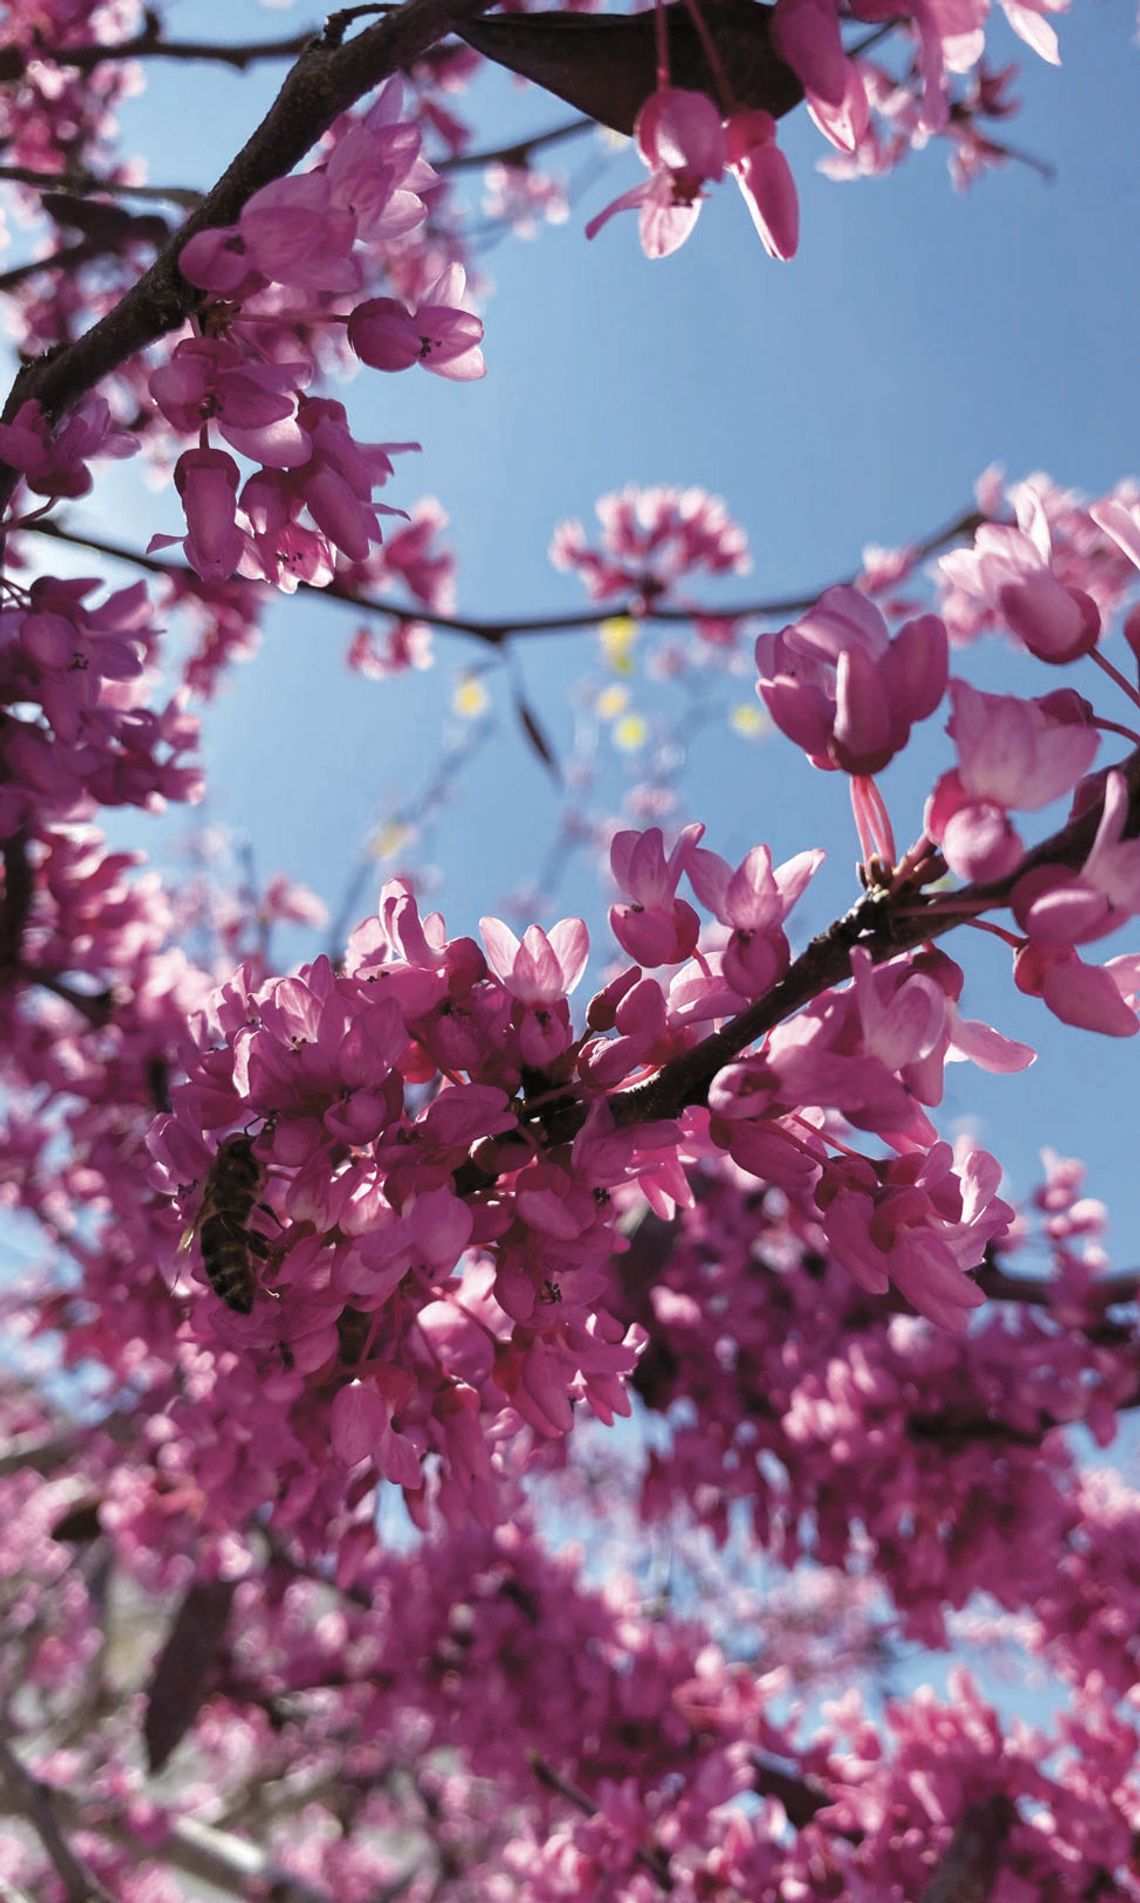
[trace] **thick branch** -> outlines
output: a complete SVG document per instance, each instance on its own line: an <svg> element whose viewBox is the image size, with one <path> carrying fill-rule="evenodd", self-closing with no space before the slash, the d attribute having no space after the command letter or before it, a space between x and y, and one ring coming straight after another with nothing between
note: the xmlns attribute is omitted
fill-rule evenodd
<svg viewBox="0 0 1140 1903"><path fill-rule="evenodd" d="M1033 1307L1052 1308L1057 1302L1058 1286L1054 1277L1010 1275L994 1262L987 1262L977 1273L977 1284L990 1299L1007 1301ZM1082 1298L1101 1315L1110 1307L1135 1303L1140 1292L1140 1273L1122 1271L1093 1280Z"/></svg>
<svg viewBox="0 0 1140 1903"><path fill-rule="evenodd" d="M342 45L331 23L323 37L306 45L264 120L199 207L151 267L110 313L74 342L22 369L3 413L7 421L32 397L53 417L157 338L178 327L200 303L203 294L181 276L177 263L185 242L198 230L232 224L251 194L292 170L336 119L366 94L421 55L459 23L480 13L487 0L409 0L399 11ZM6 507L19 473L0 463L0 508Z"/></svg>
<svg viewBox="0 0 1140 1903"><path fill-rule="evenodd" d="M597 1815L597 1808L585 1791L557 1771L532 1749L528 1754L538 1781L568 1801L582 1814L591 1818ZM671 1892L675 1886L667 1854L663 1849L639 1847L634 1853L635 1861L647 1871L664 1891Z"/></svg>
<svg viewBox="0 0 1140 1903"><path fill-rule="evenodd" d="M1003 1793L997 1793L966 1807L956 1828L950 1846L931 1881L923 1890L920 1903L988 1903L998 1876L1002 1852L1011 1828L1017 1820L1017 1812L1011 1800Z"/></svg>
<svg viewBox="0 0 1140 1903"><path fill-rule="evenodd" d="M877 964L940 936L986 911L1006 907L1014 884L1031 868L1045 863L1074 868L1085 862L1103 811L1100 802L1033 849L1008 878L918 900L907 895L904 911L886 894L870 891L843 917L812 941L783 977L768 993L691 1049L669 1062L652 1079L616 1094L609 1102L619 1127L674 1117L685 1107L703 1102L716 1073L769 1031L821 993L849 977L851 948L860 944ZM1129 786L1132 826L1140 819L1140 749L1121 764ZM581 1106L572 1107L580 1126Z"/></svg>

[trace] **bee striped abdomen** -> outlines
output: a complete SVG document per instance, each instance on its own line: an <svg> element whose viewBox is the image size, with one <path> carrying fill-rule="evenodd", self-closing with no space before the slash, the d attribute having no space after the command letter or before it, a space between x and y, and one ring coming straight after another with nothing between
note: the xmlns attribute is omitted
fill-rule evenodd
<svg viewBox="0 0 1140 1903"><path fill-rule="evenodd" d="M247 1315L252 1311L255 1288L255 1281L248 1233L228 1215L214 1214L204 1219L199 1232L199 1243L203 1266L212 1288L221 1301L238 1313Z"/></svg>
<svg viewBox="0 0 1140 1903"><path fill-rule="evenodd" d="M264 1167L254 1153L252 1138L242 1135L222 1141L204 1187L198 1218L190 1234L196 1233L206 1278L217 1297L234 1311L247 1316L252 1310L257 1284L252 1257L268 1252L264 1238L249 1229L248 1222L265 1176Z"/></svg>

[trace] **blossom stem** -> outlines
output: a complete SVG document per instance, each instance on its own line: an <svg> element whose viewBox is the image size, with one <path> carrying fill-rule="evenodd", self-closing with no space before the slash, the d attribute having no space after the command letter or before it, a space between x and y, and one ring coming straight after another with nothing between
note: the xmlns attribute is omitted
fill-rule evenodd
<svg viewBox="0 0 1140 1903"><path fill-rule="evenodd" d="M1135 706L1140 707L1140 692L1132 685L1118 668L1103 655L1099 649L1094 648L1089 656L1098 667L1119 686L1121 690Z"/></svg>
<svg viewBox="0 0 1140 1903"><path fill-rule="evenodd" d="M684 0L719 92L721 105L726 116L736 110L736 99L717 46L704 18L699 0Z"/></svg>

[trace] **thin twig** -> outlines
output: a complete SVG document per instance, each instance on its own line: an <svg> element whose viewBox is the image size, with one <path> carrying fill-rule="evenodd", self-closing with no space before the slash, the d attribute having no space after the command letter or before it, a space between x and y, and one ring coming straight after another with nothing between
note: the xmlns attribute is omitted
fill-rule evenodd
<svg viewBox="0 0 1140 1903"><path fill-rule="evenodd" d="M36 45L26 48L11 44L0 50L0 83L20 78L31 60L85 72L114 61L160 58L184 62L204 62L227 65L241 72L258 62L296 59L314 39L315 28L282 39L228 43L165 39L158 30L150 29L119 43L91 43L69 46Z"/></svg>
<svg viewBox="0 0 1140 1903"><path fill-rule="evenodd" d="M321 588L301 582L300 589L364 613L382 614L401 622L419 622L445 633L463 634L496 648L519 636L571 632L595 628L612 619L625 617L667 625L683 625L700 619L737 620L752 618L776 619L801 614L813 607L826 587L838 584L826 582L808 592L738 604L672 607L629 598L563 614L486 618L445 615L418 603L369 598L335 581ZM128 546L69 530L48 519L24 525L20 531L45 535L159 575L175 575L196 582L198 578L188 566L160 560ZM975 510L968 510L912 548L915 562L921 561L953 541L968 538L987 518ZM851 574L841 579L850 586L859 576Z"/></svg>
<svg viewBox="0 0 1140 1903"><path fill-rule="evenodd" d="M106 243L84 238L37 259L29 260L0 273L0 294L11 292L29 279L48 271L61 270L74 270L81 265L105 255L109 248Z"/></svg>
<svg viewBox="0 0 1140 1903"><path fill-rule="evenodd" d="M433 170L443 174L483 168L497 162L509 166L525 169L534 153L544 148L580 135L585 131L598 129L598 122L591 118L583 116L538 134L495 148L460 154L441 160L432 160Z"/></svg>
<svg viewBox="0 0 1140 1903"><path fill-rule="evenodd" d="M15 164L0 164L0 180L13 182L48 192L62 192L84 197L102 194L109 196L147 200L156 199L174 203L188 210L198 204L204 195L201 190L187 187L128 183L83 172L52 172Z"/></svg>

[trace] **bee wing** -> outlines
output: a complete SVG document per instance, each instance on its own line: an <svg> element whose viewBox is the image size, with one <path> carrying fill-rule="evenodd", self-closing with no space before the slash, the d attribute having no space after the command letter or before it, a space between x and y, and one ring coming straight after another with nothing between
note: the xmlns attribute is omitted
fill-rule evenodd
<svg viewBox="0 0 1140 1903"><path fill-rule="evenodd" d="M207 1198L203 1195L199 1197L195 1211L183 1230L179 1244L179 1254L183 1255L189 1252L199 1234L203 1220L207 1212L206 1204Z"/></svg>

